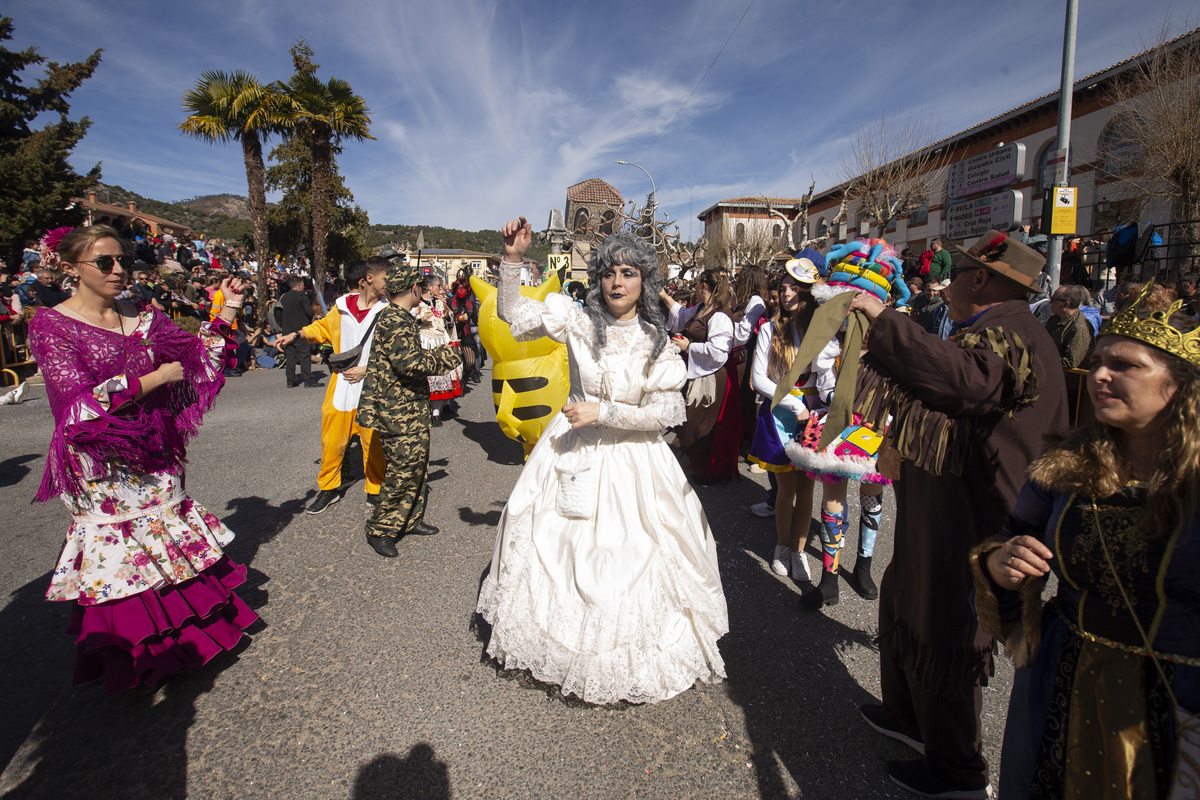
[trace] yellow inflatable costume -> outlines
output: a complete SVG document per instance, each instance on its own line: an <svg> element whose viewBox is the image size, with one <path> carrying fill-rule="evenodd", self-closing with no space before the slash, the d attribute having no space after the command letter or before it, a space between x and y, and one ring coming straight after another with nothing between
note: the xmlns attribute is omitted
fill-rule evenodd
<svg viewBox="0 0 1200 800"><path fill-rule="evenodd" d="M566 346L545 337L526 342L519 342L512 336L508 325L500 320L496 312L496 288L472 276L470 285L481 302L478 326L481 342L493 360L493 396L497 421L505 435L522 443L526 459L552 417L566 402L569 392L569 366ZM561 289L559 278L555 276L538 287L521 287L521 294L540 301Z"/></svg>

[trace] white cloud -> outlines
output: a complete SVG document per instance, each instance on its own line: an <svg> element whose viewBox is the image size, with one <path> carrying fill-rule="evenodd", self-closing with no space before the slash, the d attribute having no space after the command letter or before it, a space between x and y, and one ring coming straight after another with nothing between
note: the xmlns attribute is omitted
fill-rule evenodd
<svg viewBox="0 0 1200 800"><path fill-rule="evenodd" d="M205 69L247 69L264 80L286 78L291 69L288 45L303 36L314 48L321 75L347 79L372 108L375 142L347 143L339 162L348 185L374 221L489 228L520 212L542 221L550 208L563 206L566 187L588 177L603 177L629 197L644 198L649 185L641 171L612 163L635 159L655 177L660 205L686 229L690 216L724 197L762 194L797 197L815 176L819 190L838 182L838 149L857 123L887 109L933 116L947 136L1055 88L1061 53L1062 12L1034 0L1014 0L998 15L975 3L915 0L905 4L756 0L735 34L729 36L747 5L720 0L581 4L534 0L349 0L336 7L314 0L213 0L200 4L148 4L121 0L102 5L87 0L58 0L51 15L40 0L9 0L17 28L16 46L35 44L57 61L80 60L98 46L106 49L101 69L73 97L73 114L89 114L95 124L72 160L83 168L102 159L106 179L161 200L221 191L246 192L239 147L210 147L179 136L180 98ZM1139 35L1154 35L1171 0L1142 0L1136 24L1119 0L1093 0L1080 18L1078 76L1106 67L1142 48ZM697 92L687 99L721 47L723 51Z"/></svg>

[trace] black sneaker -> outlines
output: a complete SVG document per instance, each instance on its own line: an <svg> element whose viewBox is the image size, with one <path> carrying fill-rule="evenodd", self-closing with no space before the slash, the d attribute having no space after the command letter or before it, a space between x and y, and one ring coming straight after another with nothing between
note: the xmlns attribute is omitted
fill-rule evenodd
<svg viewBox="0 0 1200 800"><path fill-rule="evenodd" d="M883 735L901 742L921 754L925 755L925 747L920 734L905 727L889 712L881 705L871 705L860 706L860 714L870 727Z"/></svg>
<svg viewBox="0 0 1200 800"><path fill-rule="evenodd" d="M390 537L367 534L366 537L367 542L376 553L386 558L393 558L398 556L398 552L396 548L396 540Z"/></svg>
<svg viewBox="0 0 1200 800"><path fill-rule="evenodd" d="M305 382L303 385L307 388L320 388L324 386L323 382L317 381L313 381L309 382Z"/></svg>
<svg viewBox="0 0 1200 800"><path fill-rule="evenodd" d="M379 496L378 492L374 494L367 494L367 502L370 506L374 507L378 507L380 502Z"/></svg>
<svg viewBox="0 0 1200 800"><path fill-rule="evenodd" d="M435 535L439 533L439 529L420 521L407 532L411 534L427 536L428 535Z"/></svg>
<svg viewBox="0 0 1200 800"><path fill-rule="evenodd" d="M309 514L320 514L331 505L339 501L341 498L340 494L335 490L320 490L310 505L305 512Z"/></svg>
<svg viewBox="0 0 1200 800"><path fill-rule="evenodd" d="M972 788L949 783L930 772L923 759L908 761L887 761L887 772L890 779L898 786L920 796L930 798L946 798L950 800L987 800L994 796L990 783L985 783L982 787Z"/></svg>

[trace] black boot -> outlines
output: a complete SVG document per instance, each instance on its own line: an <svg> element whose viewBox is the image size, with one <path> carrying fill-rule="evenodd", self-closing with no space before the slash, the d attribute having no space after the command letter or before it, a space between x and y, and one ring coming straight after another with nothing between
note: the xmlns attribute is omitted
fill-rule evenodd
<svg viewBox="0 0 1200 800"><path fill-rule="evenodd" d="M871 574L871 568L872 556L857 556L857 558L853 573L855 583L861 596L869 600L876 600L880 594Z"/></svg>
<svg viewBox="0 0 1200 800"><path fill-rule="evenodd" d="M800 602L802 606L814 611L828 605L837 605L840 600L837 570L833 571L823 571L820 583L817 588L803 595Z"/></svg>

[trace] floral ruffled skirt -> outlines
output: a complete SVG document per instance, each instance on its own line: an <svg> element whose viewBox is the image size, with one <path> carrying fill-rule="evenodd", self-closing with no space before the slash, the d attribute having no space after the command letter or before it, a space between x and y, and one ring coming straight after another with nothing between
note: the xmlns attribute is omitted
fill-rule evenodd
<svg viewBox="0 0 1200 800"><path fill-rule="evenodd" d="M182 476L114 472L104 479L89 482L83 495L64 498L74 517L46 596L51 601L77 601L68 632L77 639L76 684L104 676L109 692L145 684L152 685L171 673L200 666L221 652L232 649L258 617L232 590L246 580L246 568L229 560L222 550L234 536L218 519L182 493Z"/></svg>

